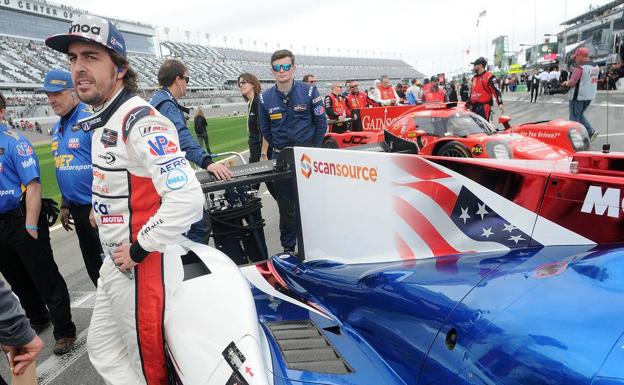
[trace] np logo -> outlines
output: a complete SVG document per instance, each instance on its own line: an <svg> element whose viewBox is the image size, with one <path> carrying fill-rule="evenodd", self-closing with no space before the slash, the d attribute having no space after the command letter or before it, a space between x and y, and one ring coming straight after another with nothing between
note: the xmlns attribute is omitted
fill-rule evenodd
<svg viewBox="0 0 624 385"><path fill-rule="evenodd" d="M172 154L177 152L178 148L176 144L172 141L170 141L166 136L158 135L154 139L149 141L148 143L150 147L150 153L155 156L163 156L167 154Z"/></svg>
<svg viewBox="0 0 624 385"><path fill-rule="evenodd" d="M307 179L309 179L312 173L312 161L310 157L306 154L303 154L300 160L301 166L300 170L302 175Z"/></svg>
<svg viewBox="0 0 624 385"><path fill-rule="evenodd" d="M588 190L581 209L581 212L590 214L594 213L596 215L602 216L606 214L608 217L619 218L623 209L624 211L624 200L622 200L620 189L614 188L606 188L603 195L603 189L599 186L590 186Z"/></svg>

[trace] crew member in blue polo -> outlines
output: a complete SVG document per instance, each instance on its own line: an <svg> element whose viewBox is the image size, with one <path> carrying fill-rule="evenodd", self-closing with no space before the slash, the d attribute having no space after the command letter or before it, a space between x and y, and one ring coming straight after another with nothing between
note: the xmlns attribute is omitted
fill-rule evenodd
<svg viewBox="0 0 624 385"><path fill-rule="evenodd" d="M50 242L48 225L45 215L40 215L42 206L39 161L30 142L23 136L2 124L6 108L6 99L0 93L0 271L9 283L20 301L31 321L33 328L39 331L49 325L50 315L54 326L54 336L56 340L54 353L60 355L70 351L75 341L76 329L71 317L69 293L65 282L54 260Z"/></svg>
<svg viewBox="0 0 624 385"><path fill-rule="evenodd" d="M77 234L82 255L88 275L96 287L103 254L97 230L91 226L89 218L92 199L92 177L91 144L93 131L83 131L78 124L79 120L91 116L87 106L79 100L74 90L74 86L69 72L61 69L53 69L45 76L43 88L37 90L46 94L50 105L54 111L60 118L52 130L52 151L55 161L57 179L62 197L61 210L61 224L66 231L72 231L74 225ZM113 165L115 160L112 154L106 161Z"/></svg>
<svg viewBox="0 0 624 385"><path fill-rule="evenodd" d="M275 86L265 91L260 95L259 116L259 123L262 134L273 148L273 158L277 157L283 147L299 146L316 147L320 146L327 131L327 120L323 104L323 99L314 85L293 80L296 68L294 55L288 50L278 50L271 56L271 69L276 81ZM296 223L294 193L292 181L277 181L276 185L277 201L280 214L280 240L285 252L294 252L296 244Z"/></svg>
<svg viewBox="0 0 624 385"><path fill-rule="evenodd" d="M185 113L189 113L189 109L179 104L177 100L185 95L190 78L188 70L182 62L174 59L168 59L163 62L158 73L158 81L161 88L152 97L149 102L154 107L174 124L178 133L180 144L180 149L185 152L185 158L213 174L217 180L229 179L232 175L229 169L222 164L213 162L211 155L206 153L201 146L193 137L186 125ZM204 217L200 222L194 223L186 234L186 237L195 242L207 244L210 227L210 220L208 215L205 211Z"/></svg>

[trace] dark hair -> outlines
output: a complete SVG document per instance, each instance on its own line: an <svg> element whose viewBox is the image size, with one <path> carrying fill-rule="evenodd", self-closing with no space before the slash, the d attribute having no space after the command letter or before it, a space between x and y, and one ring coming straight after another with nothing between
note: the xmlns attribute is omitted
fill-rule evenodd
<svg viewBox="0 0 624 385"><path fill-rule="evenodd" d="M275 61L284 58L288 57L291 58L291 62L294 66L295 62L295 58L294 55L291 51L284 49L282 50L278 50L273 53L271 57L271 64Z"/></svg>
<svg viewBox="0 0 624 385"><path fill-rule="evenodd" d="M254 96L257 96L261 91L261 85L259 81L256 76L250 73L243 73L238 77L238 81L239 83L241 79L251 84L253 88L254 92ZM249 100L243 95L244 100L247 101Z"/></svg>
<svg viewBox="0 0 624 385"><path fill-rule="evenodd" d="M138 73L131 67L129 62L127 58L122 56L116 52L109 50L110 57L114 64L118 67L126 68L126 73L123 79L125 88L129 90L132 93L138 93Z"/></svg>
<svg viewBox="0 0 624 385"><path fill-rule="evenodd" d="M302 78L303 83L304 82L308 82L311 76L312 77L316 77L312 74L308 74L306 75Z"/></svg>
<svg viewBox="0 0 624 385"><path fill-rule="evenodd" d="M158 72L158 82L160 86L167 87L171 86L178 77L183 77L187 69L185 65L180 61L175 59L168 59L163 62Z"/></svg>
<svg viewBox="0 0 624 385"><path fill-rule="evenodd" d="M345 83L345 87L348 83L349 84L353 81L351 80L345 80L344 85Z"/></svg>
<svg viewBox="0 0 624 385"><path fill-rule="evenodd" d="M7 104L6 101L6 99L2 93L0 91L0 110L3 109L5 109Z"/></svg>

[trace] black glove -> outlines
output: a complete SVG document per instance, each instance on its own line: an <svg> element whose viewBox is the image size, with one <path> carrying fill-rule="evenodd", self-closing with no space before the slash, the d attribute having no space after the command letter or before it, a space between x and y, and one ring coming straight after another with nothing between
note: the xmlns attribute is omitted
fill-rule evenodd
<svg viewBox="0 0 624 385"><path fill-rule="evenodd" d="M49 227L53 226L56 222L58 218L59 212L58 204L54 200L47 198L43 198L42 203L41 214L46 216L45 217Z"/></svg>

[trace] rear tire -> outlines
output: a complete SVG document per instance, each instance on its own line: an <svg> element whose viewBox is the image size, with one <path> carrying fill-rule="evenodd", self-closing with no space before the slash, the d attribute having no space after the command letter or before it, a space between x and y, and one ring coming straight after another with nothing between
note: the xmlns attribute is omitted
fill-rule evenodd
<svg viewBox="0 0 624 385"><path fill-rule="evenodd" d="M451 157L466 158L471 158L472 156L470 152L466 146L459 142L455 141L452 141L445 144L437 151L436 155L441 156Z"/></svg>
<svg viewBox="0 0 624 385"><path fill-rule="evenodd" d="M326 148L337 149L339 148L338 144L335 139L330 137L330 138L325 139L321 146L322 148Z"/></svg>

